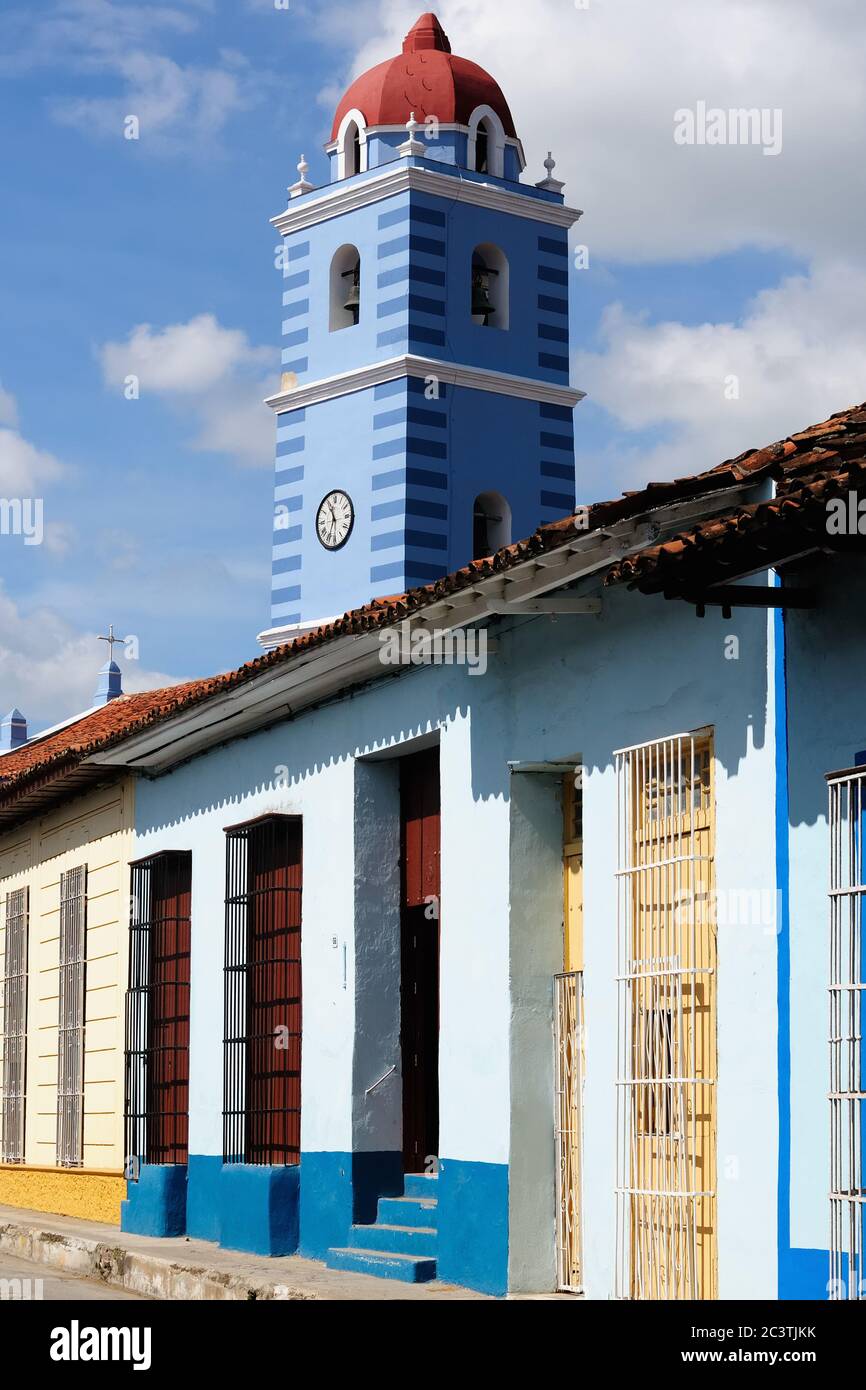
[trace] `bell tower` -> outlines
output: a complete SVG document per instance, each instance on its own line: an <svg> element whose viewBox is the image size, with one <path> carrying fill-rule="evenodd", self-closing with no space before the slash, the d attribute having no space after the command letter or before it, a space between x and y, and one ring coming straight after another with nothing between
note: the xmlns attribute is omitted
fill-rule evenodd
<svg viewBox="0 0 866 1390"><path fill-rule="evenodd" d="M549 157L541 183L522 183L525 158L508 104L498 84L484 69L455 55L436 16L428 12L409 31L400 54L355 80L337 108L329 145L330 183L314 188L303 156L286 211L272 220L283 241L283 359L280 391L268 401L277 421L271 627L259 639L269 648L376 598L429 583L575 509L573 409L583 394L569 385L569 229L582 214L566 206Z"/></svg>

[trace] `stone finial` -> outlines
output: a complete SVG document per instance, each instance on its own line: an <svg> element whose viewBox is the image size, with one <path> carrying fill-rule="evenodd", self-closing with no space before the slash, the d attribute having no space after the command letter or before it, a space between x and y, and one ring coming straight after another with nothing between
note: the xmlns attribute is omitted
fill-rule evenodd
<svg viewBox="0 0 866 1390"><path fill-rule="evenodd" d="M297 167L300 177L298 181L293 185L289 186L288 191L290 200L304 195L314 190L315 186L308 181L306 177L309 167L304 154L302 154L298 163Z"/></svg>
<svg viewBox="0 0 866 1390"><path fill-rule="evenodd" d="M416 112L412 111L406 125L408 136L407 140L398 147L398 152L401 157L423 157L425 151L423 143L416 139L416 133L421 127L415 116Z"/></svg>
<svg viewBox="0 0 866 1390"><path fill-rule="evenodd" d="M564 182L558 180L553 177L553 172L556 167L556 162L552 156L552 152L549 151L544 166L547 171L547 177L535 185L537 188L559 193L564 189Z"/></svg>

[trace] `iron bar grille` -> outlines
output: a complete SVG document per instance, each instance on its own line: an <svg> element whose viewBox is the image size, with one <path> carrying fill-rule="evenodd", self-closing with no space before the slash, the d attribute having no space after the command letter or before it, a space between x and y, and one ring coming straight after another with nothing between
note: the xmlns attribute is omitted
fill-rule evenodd
<svg viewBox="0 0 866 1390"><path fill-rule="evenodd" d="M294 1164L300 1161L301 1075L301 954L302 824L300 818L275 816L227 831L224 1051L223 1161L268 1165Z"/></svg>
<svg viewBox="0 0 866 1390"><path fill-rule="evenodd" d="M59 1019L57 1127L57 1164L66 1167L81 1166L83 1159L84 1039L86 914L86 866L81 866L61 874L60 887Z"/></svg>
<svg viewBox="0 0 866 1390"><path fill-rule="evenodd" d="M564 1292L581 1293L583 1288L582 1249L582 1118L584 1065L583 972L561 973L554 978L555 1004L555 1072L556 1211L557 1289Z"/></svg>
<svg viewBox="0 0 866 1390"><path fill-rule="evenodd" d="M131 868L130 959L125 1024L125 1108L127 1177L137 1180L141 1162L166 1165L187 1163L188 1151L191 915L191 853L167 852L136 863Z"/></svg>
<svg viewBox="0 0 866 1390"><path fill-rule="evenodd" d="M4 1163L20 1163L24 1162L26 1069L29 891L26 887L7 893L5 900L5 925L2 1003L2 1097L0 1101L0 1157Z"/></svg>
<svg viewBox="0 0 866 1390"><path fill-rule="evenodd" d="M864 835L866 831L866 768L830 775L829 784L830 866L829 885L830 943L829 978L830 1121L830 1299L866 1300L866 1271L864 1267L864 1204L866 1200L866 1177L863 1159L863 1124L866 1099L863 1074L863 999L866 986L863 955L864 913L866 909L866 884L864 880Z"/></svg>
<svg viewBox="0 0 866 1390"><path fill-rule="evenodd" d="M618 803L618 917L617 1296L638 1299L706 1299L715 1297L716 1271L716 1020L716 945L713 900L713 797L711 744L707 737L682 735L617 753Z"/></svg>

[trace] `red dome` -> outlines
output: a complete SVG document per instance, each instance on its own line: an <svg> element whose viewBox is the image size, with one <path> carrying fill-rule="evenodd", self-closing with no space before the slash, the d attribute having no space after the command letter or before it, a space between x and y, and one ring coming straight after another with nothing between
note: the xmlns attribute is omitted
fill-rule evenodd
<svg viewBox="0 0 866 1390"><path fill-rule="evenodd" d="M357 109L363 114L368 128L384 125L404 126L414 111L417 120L423 123L428 115L436 117L443 124L467 125L472 114L479 106L488 105L502 121L506 136L515 137L516 133L509 107L497 82L481 67L451 53L450 43L437 17L429 11L419 19L404 41L402 54L378 65L360 77L351 85L339 105L334 120L332 139L338 138L341 123L348 112Z"/></svg>

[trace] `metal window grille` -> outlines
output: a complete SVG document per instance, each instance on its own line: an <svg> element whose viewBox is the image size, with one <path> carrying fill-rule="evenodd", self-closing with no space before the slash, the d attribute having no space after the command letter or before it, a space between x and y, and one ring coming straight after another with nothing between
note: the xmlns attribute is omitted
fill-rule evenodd
<svg viewBox="0 0 866 1390"><path fill-rule="evenodd" d="M82 1166L83 1158L85 962L86 946L86 866L81 866L61 874L60 887L59 1037L58 1042L57 1157L58 1165L68 1167Z"/></svg>
<svg viewBox="0 0 866 1390"><path fill-rule="evenodd" d="M830 1116L830 1299L866 1300L866 1271L864 1267L864 1212L866 1208L866 1177L863 1153L863 1128L866 1105L863 1072L863 1001L866 984L863 949L866 884L864 880L864 835L866 831L866 767L829 775L830 876L829 881L830 949L829 972Z"/></svg>
<svg viewBox="0 0 866 1390"><path fill-rule="evenodd" d="M125 1086L126 1176L137 1180L141 1161L151 1164L186 1164L188 1152L191 902L191 853L165 852L132 865L129 982L126 1003Z"/></svg>
<svg viewBox="0 0 866 1390"><path fill-rule="evenodd" d="M301 1077L301 942L302 838L301 819L274 815L227 831L227 864L225 966L223 1155L225 1163L292 1164L300 1161Z"/></svg>
<svg viewBox="0 0 866 1390"><path fill-rule="evenodd" d="M29 892L26 887L7 893L5 901L5 932L2 1001L2 1098L0 1104L0 1157L6 1163L24 1162L26 1070Z"/></svg>
<svg viewBox="0 0 866 1390"><path fill-rule="evenodd" d="M715 927L713 910L712 763L709 739L686 734L618 752L618 915L617 1296L641 1299L705 1299L714 1297L716 1274L715 1078L716 1074L715 997Z"/></svg>
<svg viewBox="0 0 866 1390"><path fill-rule="evenodd" d="M583 971L561 973L554 978L555 1002L555 1068L556 1212L557 1287L561 1292L581 1293L583 1285L582 1224L582 1163L583 1045Z"/></svg>

